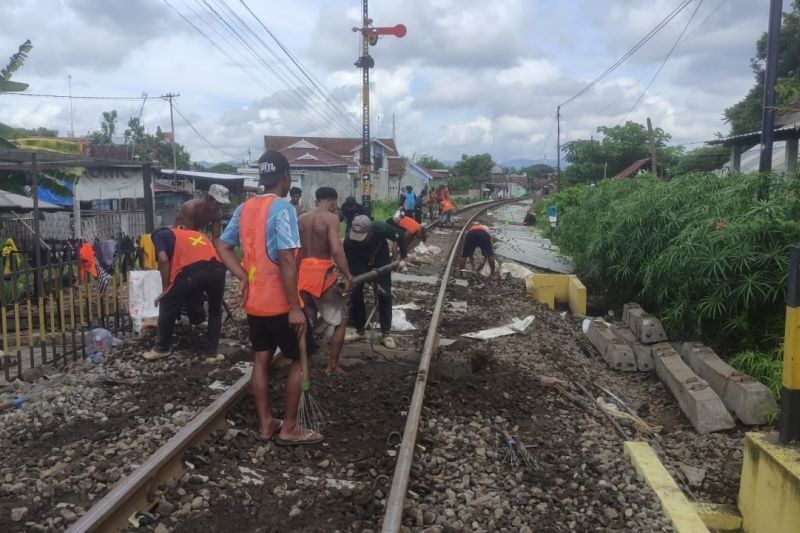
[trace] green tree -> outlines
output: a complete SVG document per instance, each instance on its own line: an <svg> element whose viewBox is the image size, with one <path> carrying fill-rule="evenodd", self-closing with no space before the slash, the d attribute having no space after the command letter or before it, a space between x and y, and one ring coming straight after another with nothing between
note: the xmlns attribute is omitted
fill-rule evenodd
<svg viewBox="0 0 800 533"><path fill-rule="evenodd" d="M222 163L218 163L209 168L208 172L228 174L237 174L237 168L235 165L228 163L224 162Z"/></svg>
<svg viewBox="0 0 800 533"><path fill-rule="evenodd" d="M491 170L494 164L491 155L487 153L472 155L462 154L461 159L452 168L453 175L450 180L449 184L451 189L458 191L467 190L473 186L478 179L490 176Z"/></svg>
<svg viewBox="0 0 800 533"><path fill-rule="evenodd" d="M777 107L781 108L790 104L800 96L800 0L793 0L791 13L784 13L780 37L778 68ZM762 118L763 92L767 46L767 36L764 32L756 44L756 55L750 61L755 80L754 85L741 101L726 109L723 114L726 122L730 124L731 135L735 135L760 130Z"/></svg>
<svg viewBox="0 0 800 533"><path fill-rule="evenodd" d="M577 140L566 143L563 148L565 160L571 164L562 174L565 185L596 181L602 178L604 174L609 177L616 175L632 163L650 156L650 146L648 134L644 125L629 121L624 124L612 127L602 126L596 130L603 135L602 141L586 140ZM683 151L683 146L667 146L672 137L661 128L655 128L653 132L658 162L661 167L669 171L679 161Z"/></svg>
<svg viewBox="0 0 800 533"><path fill-rule="evenodd" d="M116 131L116 125L118 114L116 110L102 112L102 119L100 123L100 129L93 132L89 135L94 145L101 145L113 144L113 137Z"/></svg>
<svg viewBox="0 0 800 533"><path fill-rule="evenodd" d="M547 176L556 172L556 169L546 164L535 164L519 169L520 173L525 173L529 177L538 178L542 177Z"/></svg>
<svg viewBox="0 0 800 533"><path fill-rule="evenodd" d="M682 157L673 169L672 174L676 176L694 172L712 171L720 168L729 160L730 156L729 149L721 146L707 146L698 148L687 153Z"/></svg>
<svg viewBox="0 0 800 533"><path fill-rule="evenodd" d="M131 146L131 152L136 159L149 159L154 152L156 161L162 168L173 168L172 145L166 138L160 127L156 128L155 134L148 134L138 118L132 117L128 122L128 126L123 133L124 141ZM176 143L176 157L178 169L187 170L191 168L191 156L182 144Z"/></svg>
<svg viewBox="0 0 800 533"><path fill-rule="evenodd" d="M414 154L412 160L417 164L429 170L442 169L448 168L447 166L435 157L431 155L427 154L418 155Z"/></svg>

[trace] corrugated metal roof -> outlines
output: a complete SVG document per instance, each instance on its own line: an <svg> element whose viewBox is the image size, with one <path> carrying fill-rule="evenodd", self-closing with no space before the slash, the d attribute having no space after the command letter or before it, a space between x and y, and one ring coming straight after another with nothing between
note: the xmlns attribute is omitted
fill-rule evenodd
<svg viewBox="0 0 800 533"><path fill-rule="evenodd" d="M636 161L618 173L616 177L624 178L631 175L640 169L646 164L650 162L650 158L645 158Z"/></svg>

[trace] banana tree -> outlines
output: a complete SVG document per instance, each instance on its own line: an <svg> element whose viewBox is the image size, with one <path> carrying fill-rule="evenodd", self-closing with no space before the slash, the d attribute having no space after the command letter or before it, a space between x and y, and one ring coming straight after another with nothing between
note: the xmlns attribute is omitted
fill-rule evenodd
<svg viewBox="0 0 800 533"><path fill-rule="evenodd" d="M29 39L19 46L18 51L10 57L9 62L6 67L0 70L0 93L7 92L17 92L26 90L29 84L11 81L12 74L21 67L27 57L33 46Z"/></svg>

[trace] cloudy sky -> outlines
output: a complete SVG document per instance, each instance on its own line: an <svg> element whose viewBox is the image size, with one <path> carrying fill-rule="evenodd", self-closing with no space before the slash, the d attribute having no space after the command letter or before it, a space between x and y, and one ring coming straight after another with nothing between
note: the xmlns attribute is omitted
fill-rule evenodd
<svg viewBox="0 0 800 533"><path fill-rule="evenodd" d="M30 83L29 93L65 95L71 74L73 95L137 97L146 92L148 100L73 100L74 131L79 135L97 128L102 110L118 109L120 135L129 117L141 114L147 130L169 129L169 105L158 96L177 92L176 139L188 147L194 160L241 160L250 148L255 158L262 151L264 134L360 136L360 72L353 65L359 53L357 36L350 29L360 21L360 0L245 0L258 18L307 70L316 90L239 0L26 0L0 3L0 57L7 57L28 37L35 44L28 60L12 79ZM446 160L458 159L462 153L490 152L496 160L553 158L555 151L555 107L575 94L618 59L682 1L671 0L372 0L369 11L377 26L407 25L406 38L383 37L371 51L377 66L372 72L372 135L390 136L395 115L397 141L404 156L427 153ZM768 0L694 0L670 24L604 81L563 108L562 139L588 138L601 125L615 125L626 118L642 122L648 116L687 147L728 129L721 119L723 109L739 100L753 84L750 63L757 37L767 28ZM51 126L66 136L70 131L70 107L67 99L0 95L0 122L23 127ZM630 111L699 4L698 11L679 46L638 106ZM215 43L213 44L168 6L167 1Z"/></svg>

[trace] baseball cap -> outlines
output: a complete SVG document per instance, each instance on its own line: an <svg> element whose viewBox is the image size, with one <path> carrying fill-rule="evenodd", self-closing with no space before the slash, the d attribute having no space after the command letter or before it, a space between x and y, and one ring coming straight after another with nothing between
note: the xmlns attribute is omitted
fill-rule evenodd
<svg viewBox="0 0 800 533"><path fill-rule="evenodd" d="M259 175L270 175L282 172L290 169L289 163L286 157L276 150L267 150L259 159Z"/></svg>
<svg viewBox="0 0 800 533"><path fill-rule="evenodd" d="M219 204L230 204L229 193L228 189L222 185L218 184L212 184L209 188L208 195L216 200Z"/></svg>
<svg viewBox="0 0 800 533"><path fill-rule="evenodd" d="M350 239L354 241L360 242L366 239L367 235L372 228L372 222L368 216L364 215L359 215L354 217L349 235Z"/></svg>

